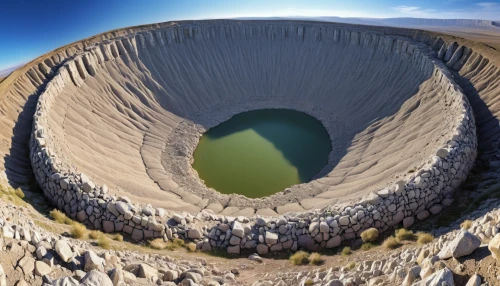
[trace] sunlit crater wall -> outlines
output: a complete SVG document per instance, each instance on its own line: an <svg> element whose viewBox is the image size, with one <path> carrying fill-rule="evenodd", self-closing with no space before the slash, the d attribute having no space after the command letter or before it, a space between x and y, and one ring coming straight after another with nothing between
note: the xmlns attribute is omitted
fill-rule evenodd
<svg viewBox="0 0 500 286"><path fill-rule="evenodd" d="M301 211L362 197L368 193L401 184L416 174L410 173L432 163L432 157L438 149L448 150L448 144L460 126L466 126L462 139L474 133L466 101L444 72L444 66L427 57L432 51L429 47L407 39L387 36L354 28L340 28L332 24L229 24L192 24L140 33L114 41L101 43L67 63L53 82L59 88L46 90L47 99L39 102L39 115L43 114L43 146L34 141L34 152L46 145L53 157L50 162L59 175L44 176L39 172L40 160L33 159L37 177L47 191L59 188L61 178L76 191L97 189L107 194L108 187L100 188L105 182L114 195L127 196L134 201L175 210L198 211L205 208L225 214L250 216L254 214L274 215L291 211ZM285 192L264 199L252 200L238 196L221 195L205 187L190 167L191 156L200 133L241 111L271 107L296 109L310 114L322 121L331 136L333 148L328 165L313 182L292 187ZM444 179L439 188L454 187L465 178L475 154L475 139L471 139L468 153L461 159L453 177ZM83 221L92 216L86 203L77 207L73 204L66 208L73 217L79 212ZM446 195L440 192L432 201L440 202ZM54 198L62 208L68 203ZM78 172L86 173L82 182ZM464 156L461 151L453 156ZM46 182L47 177L55 182Z"/></svg>

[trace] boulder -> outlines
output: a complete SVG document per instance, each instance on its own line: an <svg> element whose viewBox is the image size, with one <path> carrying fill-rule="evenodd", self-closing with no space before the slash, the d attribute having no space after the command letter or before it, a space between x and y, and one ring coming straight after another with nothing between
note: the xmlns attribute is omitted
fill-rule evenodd
<svg viewBox="0 0 500 286"><path fill-rule="evenodd" d="M276 244L278 241L278 235L275 233L270 232L266 232L265 237L265 242L270 245Z"/></svg>
<svg viewBox="0 0 500 286"><path fill-rule="evenodd" d="M36 261L35 264L35 274L39 276L42 276L50 274L52 271L52 267L51 267L47 264L44 262L40 261Z"/></svg>
<svg viewBox="0 0 500 286"><path fill-rule="evenodd" d="M80 284L77 280L72 277L64 277L56 280L52 281L51 286L79 286Z"/></svg>
<svg viewBox="0 0 500 286"><path fill-rule="evenodd" d="M200 239L202 237L201 232L197 229L192 229L188 230L188 238L191 239Z"/></svg>
<svg viewBox="0 0 500 286"><path fill-rule="evenodd" d="M109 276L114 286L116 286L121 283L119 282L124 282L124 277L123 270L120 268L114 268L110 271Z"/></svg>
<svg viewBox="0 0 500 286"><path fill-rule="evenodd" d="M56 252L61 258L64 262L69 262L73 256L73 253L70 247L66 241L62 240L58 240L55 244L55 248L54 246Z"/></svg>
<svg viewBox="0 0 500 286"><path fill-rule="evenodd" d="M443 285L450 286L454 286L453 274L451 270L447 267L437 272L420 281L413 284L412 286L445 286Z"/></svg>
<svg viewBox="0 0 500 286"><path fill-rule="evenodd" d="M85 258L84 272L88 272L92 270L98 270L102 271L104 268L104 260L92 251L93 250L88 250L85 254L84 258Z"/></svg>
<svg viewBox="0 0 500 286"><path fill-rule="evenodd" d="M496 234L490 242L489 241L488 248L492 254L492 257L498 261L500 260L500 233L498 234Z"/></svg>
<svg viewBox="0 0 500 286"><path fill-rule="evenodd" d="M479 238L472 234L467 231L463 231L458 234L454 240L446 245L438 254L440 259L447 259L452 257L457 258L464 256L469 255L480 246L481 242Z"/></svg>
<svg viewBox="0 0 500 286"><path fill-rule="evenodd" d="M141 278L145 278L149 279L153 277L158 277L158 270L155 268L147 264L141 263L139 266L138 273L137 277Z"/></svg>
<svg viewBox="0 0 500 286"><path fill-rule="evenodd" d="M109 277L104 273L94 270L92 270L85 275L81 281L80 286L114 286L113 283Z"/></svg>
<svg viewBox="0 0 500 286"><path fill-rule="evenodd" d="M481 284L481 278L478 274L474 274L468 281L466 285L464 286L480 286Z"/></svg>

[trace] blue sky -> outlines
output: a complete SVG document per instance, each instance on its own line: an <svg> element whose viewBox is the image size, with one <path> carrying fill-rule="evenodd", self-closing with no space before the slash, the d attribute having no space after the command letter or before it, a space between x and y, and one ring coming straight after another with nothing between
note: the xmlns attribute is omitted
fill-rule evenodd
<svg viewBox="0 0 500 286"><path fill-rule="evenodd" d="M447 0L422 0L418 1L384 0L378 1L370 0L305 0L301 1L297 0L187 0L181 1L169 0L5 0L0 0L0 70L21 64L58 47L95 34L117 28L128 26L174 20L241 17L302 16L374 17L379 18L398 17L441 18L455 18L500 20L500 0L493 1Z"/></svg>

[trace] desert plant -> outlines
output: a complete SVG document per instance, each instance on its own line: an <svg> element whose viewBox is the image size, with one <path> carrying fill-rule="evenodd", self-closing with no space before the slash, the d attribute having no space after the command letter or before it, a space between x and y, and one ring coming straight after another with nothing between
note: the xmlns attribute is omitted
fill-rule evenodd
<svg viewBox="0 0 500 286"><path fill-rule="evenodd" d="M352 254L351 248L348 246L347 246L343 248L341 254L343 256L347 256L351 254Z"/></svg>
<svg viewBox="0 0 500 286"><path fill-rule="evenodd" d="M426 244L432 242L434 238L434 236L432 234L423 232L419 232L418 234L417 232L417 243L420 245Z"/></svg>
<svg viewBox="0 0 500 286"><path fill-rule="evenodd" d="M89 234L89 237L92 239L97 239L101 238L104 234L100 231L94 230L95 231L91 231Z"/></svg>
<svg viewBox="0 0 500 286"><path fill-rule="evenodd" d="M388 237L382 244L384 248L391 249L395 249L401 246L401 245L400 241L396 238L392 236L390 237Z"/></svg>
<svg viewBox="0 0 500 286"><path fill-rule="evenodd" d="M309 263L309 254L303 251L299 251L290 256L290 258L289 258L293 266L294 265L304 265Z"/></svg>
<svg viewBox="0 0 500 286"><path fill-rule="evenodd" d="M367 243L363 243L361 247L362 250L366 251L376 246L374 243L370 242L365 242Z"/></svg>
<svg viewBox="0 0 500 286"><path fill-rule="evenodd" d="M70 225L73 224L73 220L72 220L65 215L65 214L60 211L56 209L53 209L49 214L51 218L55 221L59 223L64 224Z"/></svg>
<svg viewBox="0 0 500 286"><path fill-rule="evenodd" d="M377 240L379 236L379 231L375 228L370 228L362 232L360 236L361 236L363 242L373 242Z"/></svg>
<svg viewBox="0 0 500 286"><path fill-rule="evenodd" d="M102 248L107 250L111 248L110 243L110 242L109 238L103 235L101 236L100 236L97 242L98 245Z"/></svg>
<svg viewBox="0 0 500 286"><path fill-rule="evenodd" d="M309 264L312 265L319 265L323 263L323 260L320 254L318 253L312 253L309 257Z"/></svg>
<svg viewBox="0 0 500 286"><path fill-rule="evenodd" d="M70 233L73 238L77 238L79 239L84 238L87 234L87 229L83 224L76 222L75 221L72 225Z"/></svg>
<svg viewBox="0 0 500 286"><path fill-rule="evenodd" d="M356 264L355 262L351 262L347 264L344 268L344 269L348 271L354 269L356 265Z"/></svg>
<svg viewBox="0 0 500 286"><path fill-rule="evenodd" d="M463 221L460 225L461 228L465 230L467 230L471 228L472 226L473 221L471 220L467 220Z"/></svg>
<svg viewBox="0 0 500 286"><path fill-rule="evenodd" d="M308 280L304 281L304 286L310 286L314 285L314 280L310 279L306 279Z"/></svg>
<svg viewBox="0 0 500 286"><path fill-rule="evenodd" d="M185 248L190 252L195 252L197 248L195 243L191 242L187 244L186 243Z"/></svg>
<svg viewBox="0 0 500 286"><path fill-rule="evenodd" d="M397 230L396 229L395 236L399 241L410 240L415 240L416 238L415 234L410 230L409 230L402 228Z"/></svg>
<svg viewBox="0 0 500 286"><path fill-rule="evenodd" d="M121 241L119 242L123 241L123 237L122 235L117 233L117 234L112 235L111 238L116 241Z"/></svg>
<svg viewBox="0 0 500 286"><path fill-rule="evenodd" d="M168 243L163 240L162 238L156 238L156 239L149 241L149 246L152 248L157 250L161 250L167 248L168 244Z"/></svg>

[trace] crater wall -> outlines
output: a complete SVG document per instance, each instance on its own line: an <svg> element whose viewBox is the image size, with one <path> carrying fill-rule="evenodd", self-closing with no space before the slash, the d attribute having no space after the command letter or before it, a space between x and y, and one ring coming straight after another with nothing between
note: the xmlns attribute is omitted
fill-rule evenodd
<svg viewBox="0 0 500 286"><path fill-rule="evenodd" d="M449 195L466 177L476 157L476 141L474 120L467 100L447 68L460 69L470 57L471 49L438 39L430 46L402 35L389 36L380 31L345 25L294 22L266 24L255 22L187 23L172 27L140 31L88 47L65 61L47 85L39 99L34 118L31 145L31 160L36 177L47 197L69 215L95 228L129 233L137 240L158 236L168 239L178 236L196 239L200 248L225 247L231 252L239 252L241 248L265 249L335 247L343 240L356 237L364 229L373 226L383 230L402 222L407 226L450 203ZM190 158L201 132L239 112L267 107L289 108L306 112L322 121L331 136L333 148L328 165L311 183L295 186L269 198L253 200L238 196L223 196L205 187L190 167ZM212 226L199 230L190 226L187 215L164 216L162 207L175 211L201 212L203 219L212 221ZM239 216L250 217L255 214L266 218L234 220Z"/></svg>

